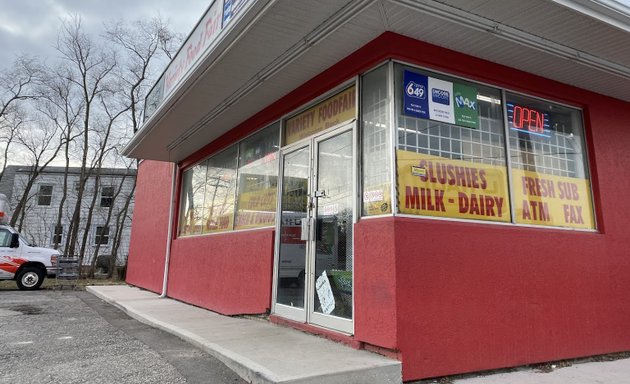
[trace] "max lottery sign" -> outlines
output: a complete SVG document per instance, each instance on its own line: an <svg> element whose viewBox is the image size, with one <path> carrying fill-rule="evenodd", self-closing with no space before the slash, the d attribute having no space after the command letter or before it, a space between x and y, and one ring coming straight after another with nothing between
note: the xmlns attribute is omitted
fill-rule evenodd
<svg viewBox="0 0 630 384"><path fill-rule="evenodd" d="M476 129L479 125L477 98L477 89L471 86L442 80L411 71L405 70L403 76L403 113L409 116L449 123Z"/></svg>

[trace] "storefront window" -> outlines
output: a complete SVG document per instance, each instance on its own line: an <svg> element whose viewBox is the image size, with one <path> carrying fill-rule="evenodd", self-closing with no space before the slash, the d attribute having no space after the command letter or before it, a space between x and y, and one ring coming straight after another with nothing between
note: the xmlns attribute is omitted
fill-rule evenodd
<svg viewBox="0 0 630 384"><path fill-rule="evenodd" d="M277 190L279 123L276 123L209 158L195 166L183 172L179 221L179 236L226 231L234 229L243 229L275 225Z"/></svg>
<svg viewBox="0 0 630 384"><path fill-rule="evenodd" d="M277 191L279 130L279 122L240 142L239 158L237 207L235 223L235 229L243 229L275 225Z"/></svg>
<svg viewBox="0 0 630 384"><path fill-rule="evenodd" d="M512 172L513 191L516 223L558 226L590 229L594 228L594 222L590 191L590 185L584 145L584 133L581 114L579 110L523 96L507 93L507 114Z"/></svg>
<svg viewBox="0 0 630 384"><path fill-rule="evenodd" d="M238 147L234 145L207 160L207 173L204 204L204 233L231 230L234 223L234 205L236 186L237 152Z"/></svg>
<svg viewBox="0 0 630 384"><path fill-rule="evenodd" d="M180 223L179 234L186 235L198 234L202 232L203 210L203 206L205 194L206 176L206 165L203 163L195 166L183 173L182 182L182 188L180 214Z"/></svg>
<svg viewBox="0 0 630 384"><path fill-rule="evenodd" d="M362 165L363 175L362 212L363 216L387 214L392 212L391 197L391 161L390 150L391 146L390 135L390 99L388 95L388 64L383 66L368 73L362 77Z"/></svg>
<svg viewBox="0 0 630 384"><path fill-rule="evenodd" d="M399 212L407 214L509 222L511 220L507 176L501 93L497 89L400 65L396 69L396 95L398 146L397 152L398 204Z"/></svg>

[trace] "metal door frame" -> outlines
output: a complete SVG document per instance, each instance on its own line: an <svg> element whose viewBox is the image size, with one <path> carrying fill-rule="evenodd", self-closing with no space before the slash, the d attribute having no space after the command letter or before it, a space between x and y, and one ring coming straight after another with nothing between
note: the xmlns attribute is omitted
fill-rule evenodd
<svg viewBox="0 0 630 384"><path fill-rule="evenodd" d="M351 180L353 201L351 205L352 211L352 221L350 225L356 224L357 214L357 207L356 198L358 189L357 180L357 128L356 119L331 128L319 134L292 144L280 150L277 209L276 214L276 227L274 253L274 264L272 288L272 313L294 321L320 326L349 334L354 334L354 318L355 314L354 305L354 254L352 259L353 283L352 306L353 319L347 319L315 312L314 308L315 292L314 288L315 274L315 263L316 259L314 249L315 239L311 237L306 243L305 257L304 308L297 308L277 303L278 282L282 217L282 199L284 179L284 162L285 156L305 148L309 149L309 159L310 171L308 185L309 202L313 202L314 206L308 210L307 217L311 218L316 214L318 207L317 199L312 198L313 190L318 174L318 151L320 143L334 137L348 132L352 133L352 175ZM352 231L352 243L354 240L354 231Z"/></svg>

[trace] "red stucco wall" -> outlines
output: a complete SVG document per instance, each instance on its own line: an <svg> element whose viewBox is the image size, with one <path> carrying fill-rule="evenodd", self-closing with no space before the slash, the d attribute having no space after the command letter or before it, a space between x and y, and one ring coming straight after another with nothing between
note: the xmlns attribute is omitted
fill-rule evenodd
<svg viewBox="0 0 630 384"><path fill-rule="evenodd" d="M274 231L270 229L264 229L176 239L173 243L170 265L169 283L167 292L168 296L227 315L264 313L271 307L271 298L273 263L273 251Z"/></svg>
<svg viewBox="0 0 630 384"><path fill-rule="evenodd" d="M394 217L361 220L354 227L354 263L355 337L362 342L380 347L394 350L398 348L397 325L397 295L396 288L397 272L396 247L394 233Z"/></svg>
<svg viewBox="0 0 630 384"><path fill-rule="evenodd" d="M630 322L630 262L629 257L630 237L626 228L630 204L620 192L630 188L630 172L625 154L630 146L630 103L599 95L511 69L394 35L390 37L393 55L426 66L436 66L439 59L442 67L454 73L582 107L584 111L598 233L409 218L395 218L397 324L396 331L403 362L403 375L406 380L519 365L630 349L630 334L625 330Z"/></svg>
<svg viewBox="0 0 630 384"><path fill-rule="evenodd" d="M171 190L172 170L172 164L164 162L152 161L147 160L140 163L138 170L129 254L126 278L127 283L138 286L157 293L161 293L163 281L164 264L168 229L168 210Z"/></svg>

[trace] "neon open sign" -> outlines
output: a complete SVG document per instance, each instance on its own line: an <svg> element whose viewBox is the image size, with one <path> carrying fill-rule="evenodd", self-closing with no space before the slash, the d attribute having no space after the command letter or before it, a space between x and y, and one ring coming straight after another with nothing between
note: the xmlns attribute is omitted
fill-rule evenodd
<svg viewBox="0 0 630 384"><path fill-rule="evenodd" d="M550 137L549 132L549 119L546 113L514 103L509 102L507 103L508 115L508 120L510 127L510 129L546 137Z"/></svg>

